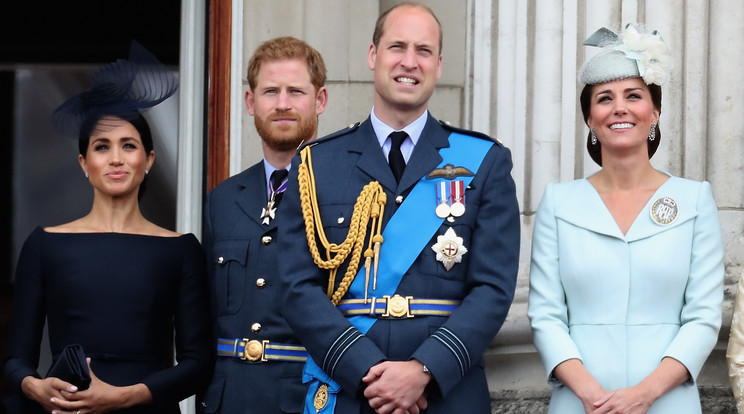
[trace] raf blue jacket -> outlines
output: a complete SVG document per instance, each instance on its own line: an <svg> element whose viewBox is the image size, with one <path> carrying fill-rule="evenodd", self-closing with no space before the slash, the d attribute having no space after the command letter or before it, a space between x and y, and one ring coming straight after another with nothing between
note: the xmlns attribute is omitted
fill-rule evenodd
<svg viewBox="0 0 744 414"><path fill-rule="evenodd" d="M285 210L279 234L280 247L287 260L280 261L279 268L284 290L284 314L289 324L319 366L343 387L336 404L336 413L372 412L363 393L362 378L372 366L384 360L403 361L415 358L430 369L433 379L427 391L428 413L491 413L490 401L484 369L483 354L503 323L513 298L517 274L520 241L519 213L511 171L512 165L510 151L498 142L492 144L466 191L466 213L452 221L444 220L429 242L420 251L396 290L397 294L416 298L460 300L463 304L449 316L420 316L396 319L379 318L365 335L356 334L355 329L326 296L329 274L315 265L309 251L298 192L298 156L293 162L288 189L283 201ZM448 136L454 131L490 140L487 136L464 130L458 130L436 120L429 114L422 134L412 153L399 185L395 180L374 132L369 119L310 144L311 148L319 209L327 237L331 243L340 243L346 236L354 205L363 187L371 181L379 181L388 197L382 224L387 223L398 207L396 200L404 199L413 187L442 161L439 150L449 146ZM469 251L448 272L439 260L431 247L451 227ZM420 215L435 214L436 194L432 184L431 203L421 206ZM344 277L341 271L336 283Z"/></svg>

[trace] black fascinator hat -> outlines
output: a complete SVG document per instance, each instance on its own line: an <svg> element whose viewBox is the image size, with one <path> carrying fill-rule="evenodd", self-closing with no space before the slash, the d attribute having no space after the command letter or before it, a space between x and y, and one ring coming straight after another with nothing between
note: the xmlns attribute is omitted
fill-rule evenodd
<svg viewBox="0 0 744 414"><path fill-rule="evenodd" d="M85 91L70 98L58 107L52 114L52 120L56 128L64 135L71 138L88 140L94 129L106 129L105 123L98 123L103 117L116 117L129 121L140 117L141 113L164 101L174 93L178 87L177 73L169 70L138 42L132 41L128 59L121 59L101 67L94 73L90 87Z"/></svg>

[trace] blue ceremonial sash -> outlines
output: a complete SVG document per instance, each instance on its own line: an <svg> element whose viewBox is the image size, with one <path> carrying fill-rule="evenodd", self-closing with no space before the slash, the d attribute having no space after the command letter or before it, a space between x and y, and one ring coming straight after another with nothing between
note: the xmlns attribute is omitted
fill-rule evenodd
<svg viewBox="0 0 744 414"><path fill-rule="evenodd" d="M395 213L390 219L383 230L383 241L380 250L377 285L373 295L379 297L394 294L403 276L440 227L444 219L434 214L435 203L432 202L435 183L444 179L428 180L425 175L414 187ZM311 382L306 398L304 414L322 414L334 412L336 395L341 389L340 385L329 377L309 356L303 370L303 383ZM447 164L464 167L476 174L487 152L494 143L487 140L458 133L451 133L449 137L450 146L440 149L439 153L443 160L436 168L442 168ZM366 269L362 266L351 285L347 294L350 299L364 297ZM378 319L364 315L354 315L347 318L362 334L366 333ZM324 384L328 387L327 401L322 409L318 410L313 405L316 392ZM464 181L465 189L474 176L458 176L458 180ZM428 210L431 214L420 214Z"/></svg>

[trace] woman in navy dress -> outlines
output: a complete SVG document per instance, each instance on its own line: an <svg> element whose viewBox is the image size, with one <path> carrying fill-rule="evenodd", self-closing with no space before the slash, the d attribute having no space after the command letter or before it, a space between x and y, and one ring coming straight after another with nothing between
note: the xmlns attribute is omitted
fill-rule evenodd
<svg viewBox="0 0 744 414"><path fill-rule="evenodd" d="M212 358L205 262L200 244L193 234L180 234L155 225L142 215L139 205L140 190L155 159L150 129L140 112L166 99L178 88L175 76L164 69L151 54L135 43L128 60L120 60L98 70L89 89L67 101L55 111L55 118L64 133L74 133L79 139L79 163L94 192L93 203L88 215L68 223L34 230L24 244L17 267L14 301L5 366L5 377L8 384L23 397L26 412L41 410L57 413L179 413L179 401L200 391L209 379ZM43 378L36 372L45 320L48 324L50 348L55 361L66 344L80 344L87 354L92 381L88 389L80 390L70 383L55 377Z"/></svg>

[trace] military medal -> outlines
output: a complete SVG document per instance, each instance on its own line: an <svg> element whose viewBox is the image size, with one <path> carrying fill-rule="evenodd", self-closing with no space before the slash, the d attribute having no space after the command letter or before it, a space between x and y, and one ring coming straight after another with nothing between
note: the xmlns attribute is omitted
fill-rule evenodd
<svg viewBox="0 0 744 414"><path fill-rule="evenodd" d="M274 207L274 201L273 197L269 201L266 207L262 209L261 217L263 225L269 225L271 219L275 219L276 211L276 207Z"/></svg>
<svg viewBox="0 0 744 414"><path fill-rule="evenodd" d="M455 217L460 217L465 213L464 194L464 182L460 180L456 180L451 183L451 193L453 201L450 207L450 214Z"/></svg>
<svg viewBox="0 0 744 414"><path fill-rule="evenodd" d="M676 219L679 211L677 203L672 197L665 196L656 200L651 206L650 213L653 222L661 226L670 224Z"/></svg>
<svg viewBox="0 0 744 414"><path fill-rule="evenodd" d="M440 218L447 218L450 214L450 207L448 203L449 199L448 187L446 181L441 181L436 184L437 202L437 206L435 210L435 214Z"/></svg>
<svg viewBox="0 0 744 414"><path fill-rule="evenodd" d="M455 263L460 263L462 259L462 256L468 252L467 248L463 244L463 239L457 236L454 230L450 226L447 230L444 235L437 236L437 243L436 243L430 247L436 254L436 260L442 262L443 266L448 271L452 268Z"/></svg>
<svg viewBox="0 0 744 414"><path fill-rule="evenodd" d="M285 191L287 187L288 182L288 178L285 178L277 189L273 189L273 184L270 180L269 184L270 186L270 191L269 200L266 207L263 208L260 218L263 225L269 225L271 220L276 218L277 202L278 204L277 196Z"/></svg>

